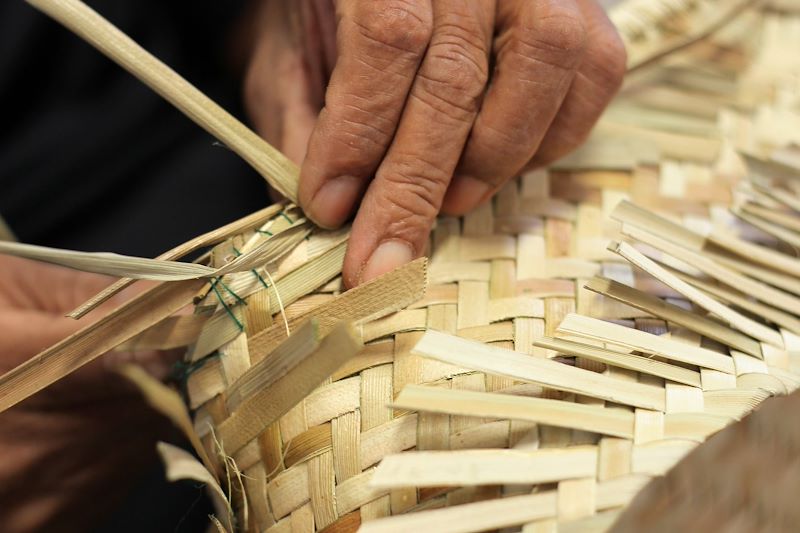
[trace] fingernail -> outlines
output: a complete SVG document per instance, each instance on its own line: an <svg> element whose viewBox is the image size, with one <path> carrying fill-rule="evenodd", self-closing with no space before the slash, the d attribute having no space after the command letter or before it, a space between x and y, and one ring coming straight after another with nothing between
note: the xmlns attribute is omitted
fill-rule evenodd
<svg viewBox="0 0 800 533"><path fill-rule="evenodd" d="M446 194L443 204L443 209L449 213L458 214L462 214L482 203L491 193L493 188L489 183L467 175L461 175L455 177L451 183Z"/></svg>
<svg viewBox="0 0 800 533"><path fill-rule="evenodd" d="M308 216L316 223L325 228L335 228L340 226L350 217L357 202L361 191L360 181L352 176L341 176L327 181L317 192L305 210Z"/></svg>
<svg viewBox="0 0 800 533"><path fill-rule="evenodd" d="M359 284L369 281L396 268L406 264L413 260L413 252L410 245L401 241L390 240L384 242L378 246L369 259L362 270L359 280Z"/></svg>

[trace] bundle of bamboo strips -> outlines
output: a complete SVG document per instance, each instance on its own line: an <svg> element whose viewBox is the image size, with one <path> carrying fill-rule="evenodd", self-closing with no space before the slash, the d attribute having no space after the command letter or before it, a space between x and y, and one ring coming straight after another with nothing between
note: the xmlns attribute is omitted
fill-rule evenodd
<svg viewBox="0 0 800 533"><path fill-rule="evenodd" d="M708 40L642 72L610 109L585 147L546 170L532 172L511 183L491 203L460 219L440 218L430 241L430 263L420 260L351 291L343 292L340 273L348 232L313 228L293 204L275 205L151 260L67 253L0 242L0 250L127 277L73 313L78 317L136 278L169 280L0 379L0 409L6 408L118 345L134 350L188 346L184 379L189 413L177 393L134 370L127 371L153 405L172 418L196 446L202 465L166 445L160 448L172 478L192 477L216 487L219 527L247 531L441 531L464 532L511 528L527 531L597 531L607 529L651 478L661 476L706 439L745 416L770 396L789 394L800 386L800 264L800 151L794 125L800 121L800 60L763 53L793 43L800 15L754 8ZM192 115L197 98L171 70L141 75L141 50L107 28L101 18L74 0L33 1L129 67ZM689 25L682 41L699 36L709 2L642 5L622 5L614 15L634 51L644 21L681 12ZM213 107L212 117L191 115L253 162L256 143L226 116ZM296 169L281 163L258 166L292 198ZM188 252L212 246L196 265L174 262ZM677 46L657 40L641 57L656 57ZM718 13L724 19L748 2L728 1ZM195 315L172 317L175 310L195 301Z"/></svg>

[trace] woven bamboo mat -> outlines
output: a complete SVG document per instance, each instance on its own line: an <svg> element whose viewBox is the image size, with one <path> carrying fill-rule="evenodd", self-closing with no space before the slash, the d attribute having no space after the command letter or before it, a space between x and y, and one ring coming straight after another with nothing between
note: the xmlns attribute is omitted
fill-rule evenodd
<svg viewBox="0 0 800 533"><path fill-rule="evenodd" d="M220 528L248 531L476 531L508 529L535 532L606 530L650 480L664 474L696 447L687 464L644 493L620 524L634 531L657 526L664 505L692 509L670 491L670 480L688 471L723 480L729 448L699 444L726 427L752 445L739 421L770 396L787 395L800 386L800 148L800 56L800 15L784 3L730 2L630 2L612 14L628 41L634 72L584 148L549 168L524 175L504 188L491 203L462 218L440 218L431 238L427 263L421 260L356 289L343 293L340 276L348 229L328 233L313 227L293 204L279 204L164 255L165 260L222 240L194 266L121 261L127 272L158 266L161 279L210 278L169 282L0 379L0 407L5 408L120 343L131 350L190 346L180 375L191 418L176 393L129 369L128 373L152 402L189 434L204 464L162 446L170 478L191 477L218 488ZM713 31L713 36L677 54L662 54ZM196 303L194 315L169 316L189 301ZM774 425L775 439L795 434ZM754 468L752 457L732 467Z"/></svg>
<svg viewBox="0 0 800 533"><path fill-rule="evenodd" d="M203 364L188 375L187 388L198 431L213 456L223 449L242 473L243 494L236 500L241 520L247 507L247 528L260 531L352 531L361 524L364 531L476 531L513 527L531 531L591 531L605 529L650 478L663 474L710 435L742 417L770 395L786 394L798 387L798 285L794 252L784 244L795 237L757 229L733 214L784 212L786 206L764 196L778 163L765 163L777 148L783 160L797 163L797 151L785 147L798 142L798 59L776 51L795 49L799 17L753 10L715 37L632 78L585 148L548 169L527 174L504 189L492 203L460 219L440 218L431 240L429 268L408 268L402 281L390 277L376 294L343 296L335 266L315 280L322 288L280 288L285 273L332 253L338 266L343 248L338 235L313 233L289 256L270 268L279 290L266 289L252 272L222 278L229 291L210 293L204 304L214 312L199 343L189 357ZM280 305L292 330L303 316L317 316L324 333L336 319L353 320L366 347L278 420L256 414L275 398L247 385L286 335ZM794 267L747 260L748 253L783 246ZM752 154L750 178L760 160L765 169L750 186L741 152ZM264 227L270 233L293 224L291 210ZM220 265L236 253L218 248ZM756 251L739 249L745 241L760 243Z"/></svg>

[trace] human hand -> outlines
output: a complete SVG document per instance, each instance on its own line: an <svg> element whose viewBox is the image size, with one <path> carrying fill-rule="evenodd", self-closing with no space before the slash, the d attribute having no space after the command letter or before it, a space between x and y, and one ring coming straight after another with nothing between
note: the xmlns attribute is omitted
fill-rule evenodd
<svg viewBox="0 0 800 533"><path fill-rule="evenodd" d="M132 358L131 354L114 353L93 362L0 415L0 506L4 531L15 532L64 530L77 531L88 530L126 494L139 479L142 469L155 462L155 441L173 435L170 425L147 406L138 392L112 369L113 365ZM4 373L97 318L97 313L79 322L65 318L64 314L109 284L111 278L0 255L0 373ZM163 354L149 353L137 354L136 360L162 376L171 363Z"/></svg>
<svg viewBox="0 0 800 533"><path fill-rule="evenodd" d="M423 254L430 230L439 212L459 216L487 200L507 181L524 170L544 165L572 151L583 141L619 87L625 71L626 57L622 41L596 0L305 0L289 5L279 0L268 2L263 30L251 59L246 85L247 105L259 132L302 164L299 199L308 216L323 227L337 227L356 213L343 272L348 287L368 280ZM322 89L329 76L322 110Z"/></svg>

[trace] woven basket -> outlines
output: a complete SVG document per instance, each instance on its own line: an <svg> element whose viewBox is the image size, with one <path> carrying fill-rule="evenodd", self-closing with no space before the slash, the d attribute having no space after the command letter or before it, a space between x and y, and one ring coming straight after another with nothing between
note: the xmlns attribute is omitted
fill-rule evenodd
<svg viewBox="0 0 800 533"><path fill-rule="evenodd" d="M800 15L789 1L743 12L749 0L700 1L632 0L611 14L627 41L632 69L651 65L629 79L623 93L603 117L585 147L550 168L525 175L506 186L491 203L460 219L440 218L430 241L428 264L421 260L345 293L339 276L349 232L314 229L293 204L279 204L167 253L161 259L174 259L235 233L195 264L146 264L177 283L160 285L0 378L0 409L5 409L115 347L152 349L191 345L181 375L193 422L175 394L142 373L128 372L153 404L185 430L214 477L183 452L161 447L171 477L190 477L226 487L219 526L246 531L478 531L514 528L532 532L607 530L650 479L663 475L695 447L685 464L647 489L618 524L624 530L727 524L714 516L738 507L743 517L726 525L747 529L793 526L790 504L764 510L762 486L709 502L700 519L673 488L687 482L705 496L726 477L742 485L755 465L751 450L774 435L776 457L796 457L796 433L755 418L734 425L770 396L785 395L800 387L800 124L800 61L796 53ZM78 3L38 0L34 3L88 39L154 87L237 151L291 196L293 167L254 135ZM655 60L718 29L739 14L735 22L682 53ZM195 296L195 315L169 317ZM59 252L56 257L97 265L96 258ZM41 258L42 250L4 244L5 249ZM136 272L143 262L115 260ZM718 466L727 457L743 457L733 465ZM672 504L680 514L663 513Z"/></svg>
<svg viewBox="0 0 800 533"><path fill-rule="evenodd" d="M606 528L650 478L664 473L708 436L745 415L769 395L784 394L798 388L798 311L785 310L795 302L796 277L734 253L722 241L707 241L692 251L699 234L720 233L786 251L773 233L742 223L727 211L741 189L745 165L733 146L760 155L749 162L770 169L769 151L791 141L779 102L772 99L780 85L796 98L800 93L785 84L788 72L800 72L797 58L779 58L773 53L793 40L800 17L756 12L716 38L630 82L631 88L611 108L584 149L546 171L530 173L509 185L490 204L460 219L440 218L430 241L430 263L409 268L375 293L343 293L339 276L345 234L314 232L287 257L259 271L226 276L205 298L197 311L211 316L187 363L191 365L186 384L197 431L215 459L232 458L218 467L230 475L232 464L243 474L233 484L239 525L253 531L475 531L524 526L524 531L592 531ZM353 321L366 347L277 422L265 425L253 411L236 414L257 393L240 384L266 365L290 328L316 316L324 333L338 319ZM709 319L696 299L644 272L638 251L608 251L609 242L621 239L620 224L608 217L622 199L642 208L615 212L633 229L625 235L665 265L656 267L734 312L737 319ZM236 256L240 250L296 223L297 211L286 209L256 232L217 248L213 256L218 266ZM693 239L680 234L673 240L692 252L686 258L669 247L655 251L670 223L635 224L650 211L697 232ZM779 287L788 304L755 294L748 287L715 282L714 267ZM762 172L744 203L752 225L770 220L767 206L780 204L758 187L776 175ZM542 405L520 404L514 416L496 416L488 396L462 396L457 391L556 401ZM580 372L548 375L549 367L534 366L529 374L508 352ZM634 327L646 337L626 335L608 324ZM596 390L582 381L589 374L604 380ZM417 450L374 469L385 456ZM563 403L579 404L576 413L559 415ZM699 256L713 265L704 270L689 260ZM609 415L623 428L615 430L599 418ZM601 275L642 292L633 294ZM287 281L300 268L304 282ZM618 397L602 387L609 383L620 390ZM426 275L425 297L415 293ZM420 454L422 451L450 450L450 454ZM776 128L764 128L767 113ZM461 355L475 353L475 364Z"/></svg>

